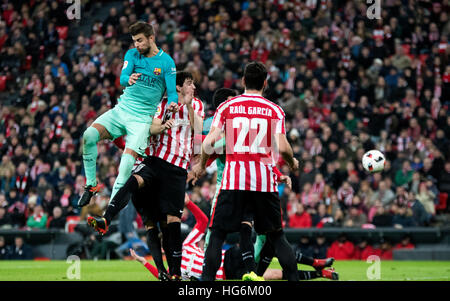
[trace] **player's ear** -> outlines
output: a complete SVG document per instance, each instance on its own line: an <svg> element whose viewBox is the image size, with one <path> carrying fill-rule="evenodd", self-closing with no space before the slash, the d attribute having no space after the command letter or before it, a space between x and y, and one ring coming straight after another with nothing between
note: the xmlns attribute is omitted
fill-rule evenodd
<svg viewBox="0 0 450 301"><path fill-rule="evenodd" d="M179 93L181 93L182 87L178 85L176 85L176 91Z"/></svg>
<svg viewBox="0 0 450 301"><path fill-rule="evenodd" d="M242 85L245 89L245 81L244 77L242 77L241 82Z"/></svg>
<svg viewBox="0 0 450 301"><path fill-rule="evenodd" d="M268 86L268 84L267 80L268 79L264 80L263 89L262 88L263 92Z"/></svg>

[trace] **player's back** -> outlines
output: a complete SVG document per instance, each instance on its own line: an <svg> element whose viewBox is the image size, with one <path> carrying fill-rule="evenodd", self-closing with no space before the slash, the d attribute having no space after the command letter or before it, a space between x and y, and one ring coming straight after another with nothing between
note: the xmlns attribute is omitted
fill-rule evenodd
<svg viewBox="0 0 450 301"><path fill-rule="evenodd" d="M225 131L226 143L226 162L224 174L224 178L222 182L222 189L233 190L247 190L252 191L277 192L276 176L273 172L274 160L277 154L275 151L275 134L280 133L285 134L284 123L285 114L282 109L272 102L257 94L244 94L231 99L223 103L217 110L213 122L213 126L220 127Z"/></svg>

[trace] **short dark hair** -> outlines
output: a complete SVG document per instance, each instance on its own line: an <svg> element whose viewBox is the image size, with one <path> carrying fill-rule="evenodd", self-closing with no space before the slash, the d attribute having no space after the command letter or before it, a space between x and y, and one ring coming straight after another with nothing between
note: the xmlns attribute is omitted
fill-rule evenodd
<svg viewBox="0 0 450 301"><path fill-rule="evenodd" d="M189 79L193 80L193 76L190 72L186 71L179 71L177 72L176 73L176 85L182 87L185 81L185 80Z"/></svg>
<svg viewBox="0 0 450 301"><path fill-rule="evenodd" d="M249 90L262 90L264 86L264 82L267 78L268 73L266 68L265 65L259 62L251 62L246 65L244 72L244 74L245 88Z"/></svg>
<svg viewBox="0 0 450 301"><path fill-rule="evenodd" d="M213 103L214 109L217 109L220 105L222 103L228 99L228 97L232 96L233 97L237 96L237 94L235 90L227 88L221 88L217 90L216 90L213 96Z"/></svg>
<svg viewBox="0 0 450 301"><path fill-rule="evenodd" d="M139 21L129 26L129 30L131 35L134 36L139 35L137 34L143 33L146 38L147 36L147 38L153 35L154 35L154 33L153 26L143 21Z"/></svg>

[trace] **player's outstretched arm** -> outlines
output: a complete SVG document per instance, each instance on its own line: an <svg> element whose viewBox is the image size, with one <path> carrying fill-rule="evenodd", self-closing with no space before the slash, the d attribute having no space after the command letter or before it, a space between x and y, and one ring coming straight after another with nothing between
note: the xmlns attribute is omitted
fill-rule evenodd
<svg viewBox="0 0 450 301"><path fill-rule="evenodd" d="M222 134L222 130L218 128L214 127L213 126L202 144L202 151L200 159L200 162L193 166L192 170L193 176L197 179L201 177L204 174L208 160L213 153L214 155L214 148L216 141L220 138Z"/></svg>
<svg viewBox="0 0 450 301"><path fill-rule="evenodd" d="M178 94L176 88L176 67L174 62L171 58L170 60L166 65L165 76L165 80L167 92L167 96L168 100L169 110L172 110L173 106L173 105L170 104L173 103L178 104Z"/></svg>
<svg viewBox="0 0 450 301"><path fill-rule="evenodd" d="M157 278L158 278L158 271L155 267L145 260L145 258L138 255L136 253L131 247L129 250L131 255L133 258L135 260L139 262L147 268L151 274Z"/></svg>
<svg viewBox="0 0 450 301"><path fill-rule="evenodd" d="M144 263L148 263L147 262L144 257L137 255L138 254L134 251L135 250L131 248L129 249L130 253L130 254L133 258L135 260L139 262L144 265L146 264Z"/></svg>

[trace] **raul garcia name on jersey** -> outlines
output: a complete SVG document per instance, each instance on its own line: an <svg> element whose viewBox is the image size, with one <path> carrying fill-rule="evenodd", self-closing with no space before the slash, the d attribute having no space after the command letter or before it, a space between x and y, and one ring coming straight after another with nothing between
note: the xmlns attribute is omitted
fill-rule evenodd
<svg viewBox="0 0 450 301"><path fill-rule="evenodd" d="M268 108L258 107L247 107L240 105L236 106L230 106L230 114L243 114L258 115L262 115L271 117L272 115L272 110Z"/></svg>

